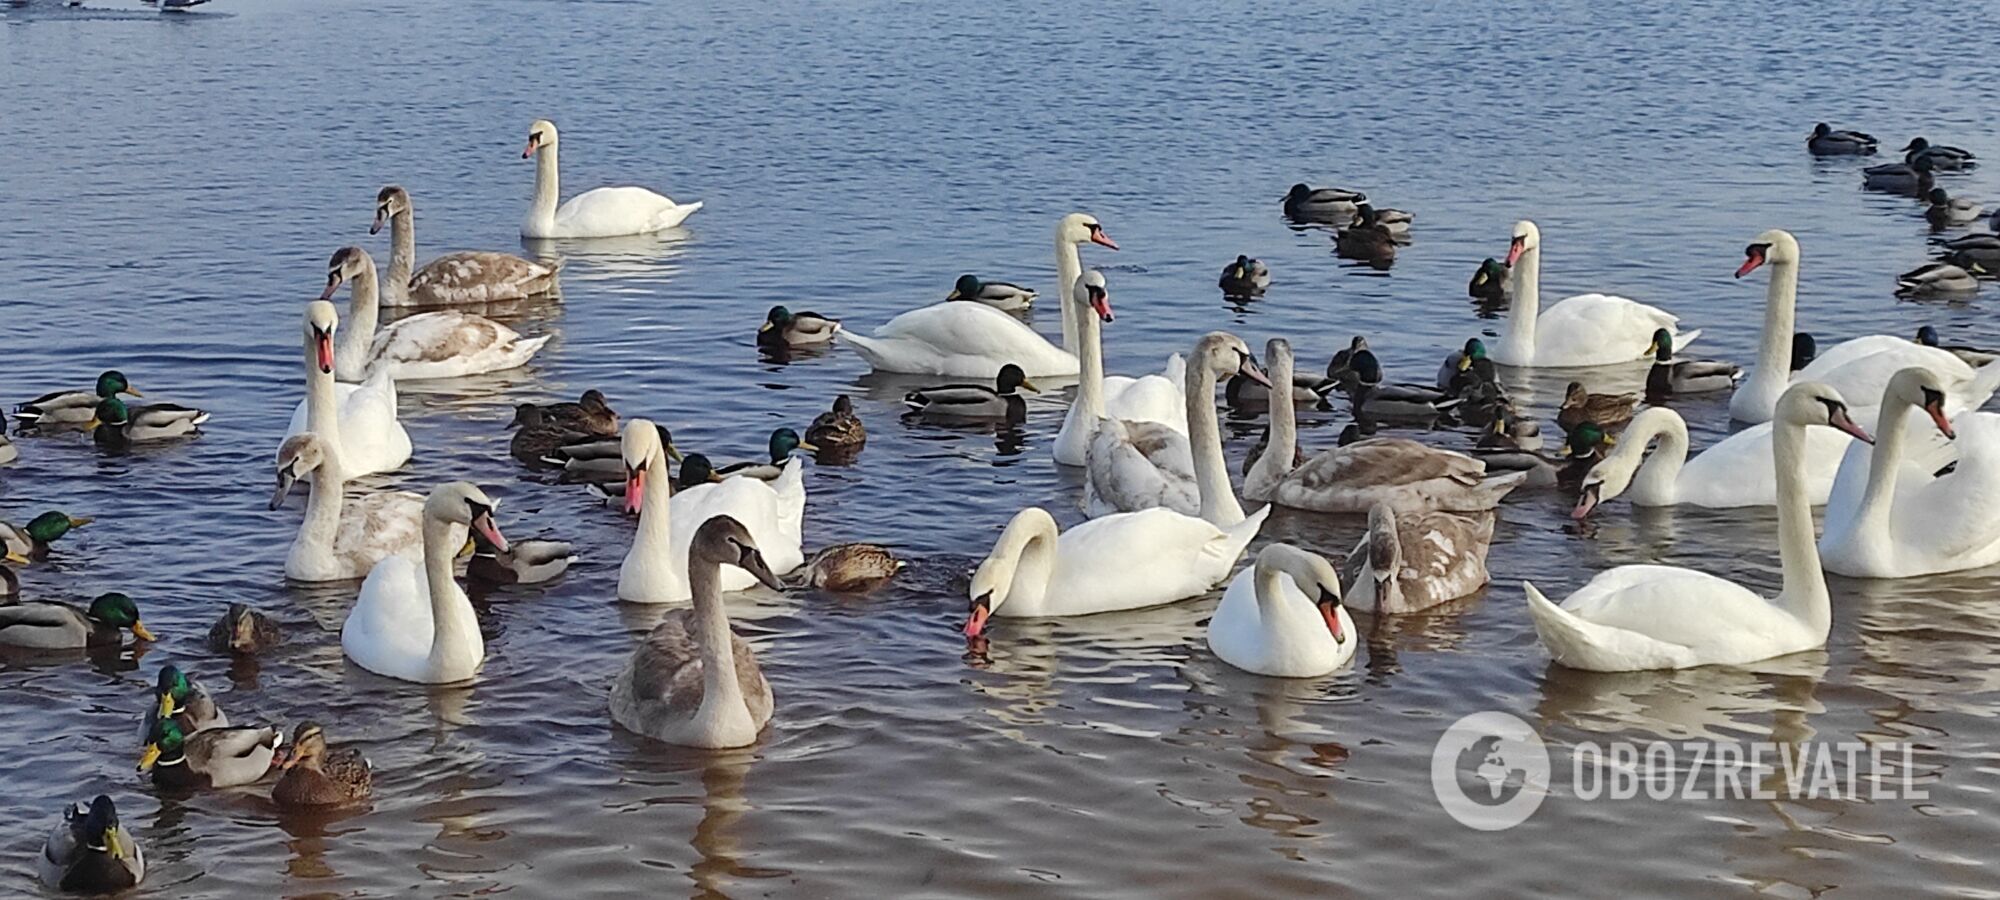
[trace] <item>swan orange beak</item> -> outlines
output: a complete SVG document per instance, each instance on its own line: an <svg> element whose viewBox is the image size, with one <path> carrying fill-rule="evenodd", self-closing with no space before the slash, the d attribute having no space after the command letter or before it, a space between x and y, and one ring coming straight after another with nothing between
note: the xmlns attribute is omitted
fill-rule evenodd
<svg viewBox="0 0 2000 900"><path fill-rule="evenodd" d="M1091 242L1108 248L1115 251L1120 249L1118 244L1114 241L1100 227L1092 230L1090 238Z"/></svg>
<svg viewBox="0 0 2000 900"><path fill-rule="evenodd" d="M537 150L539 145L538 137L530 134L520 158L527 159L533 157Z"/></svg>
<svg viewBox="0 0 2000 900"><path fill-rule="evenodd" d="M335 370L335 361L334 344L331 334L324 332L319 332L317 336L317 354L319 367L324 374L333 374Z"/></svg>
<svg viewBox="0 0 2000 900"><path fill-rule="evenodd" d="M1574 520L1581 521L1587 517L1600 502L1601 483L1594 483L1585 486L1571 514Z"/></svg>
<svg viewBox="0 0 2000 900"><path fill-rule="evenodd" d="M990 600L991 594L989 593L974 599L971 604L968 620L963 629L964 636L970 639L981 637L991 613Z"/></svg>
<svg viewBox="0 0 2000 900"><path fill-rule="evenodd" d="M1511 240L1509 250L1506 259L1506 265L1510 267L1514 266L1525 250L1524 239L1520 237L1516 237Z"/></svg>
<svg viewBox="0 0 2000 900"><path fill-rule="evenodd" d="M1836 406L1830 416L1829 425L1853 436L1864 443L1873 444L1875 439L1864 429L1852 420L1844 406Z"/></svg>
<svg viewBox="0 0 2000 900"><path fill-rule="evenodd" d="M1344 643L1346 639L1338 617L1339 600L1331 598L1323 598L1316 604L1331 634L1337 642Z"/></svg>
<svg viewBox="0 0 2000 900"><path fill-rule="evenodd" d="M626 482L624 502L624 513L629 514L639 514L645 489L646 469L628 470L628 478Z"/></svg>
<svg viewBox="0 0 2000 900"><path fill-rule="evenodd" d="M1110 323L1114 321L1114 315L1108 300L1108 293L1094 287L1089 290L1089 304L1103 323Z"/></svg>
<svg viewBox="0 0 2000 900"><path fill-rule="evenodd" d="M490 513L484 513L474 518L470 525L471 529L483 536L499 553L506 553L509 549L509 544L507 540L498 528Z"/></svg>
<svg viewBox="0 0 2000 900"><path fill-rule="evenodd" d="M1941 434L1948 439L1956 439L1955 431L1946 416L1941 403L1931 403L1925 405L1924 409L1930 416Z"/></svg>
<svg viewBox="0 0 2000 900"><path fill-rule="evenodd" d="M1746 250L1746 259L1736 271L1735 277L1741 278L1763 265L1766 260L1764 251L1757 247L1753 247Z"/></svg>

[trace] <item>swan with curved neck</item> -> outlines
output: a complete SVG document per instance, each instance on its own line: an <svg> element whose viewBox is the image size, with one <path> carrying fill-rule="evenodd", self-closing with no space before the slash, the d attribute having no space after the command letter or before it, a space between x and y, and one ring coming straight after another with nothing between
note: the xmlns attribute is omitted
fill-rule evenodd
<svg viewBox="0 0 2000 900"><path fill-rule="evenodd" d="M336 340L341 326L334 305L322 300L307 304L303 331L306 396L296 408L286 438L309 432L320 436L326 445L327 471L341 481L400 468L412 455L412 442L397 416L397 394L393 377L386 371L375 372L364 385L336 384Z"/></svg>
<svg viewBox="0 0 2000 900"><path fill-rule="evenodd" d="M1086 453L1086 509L1094 515L1161 507L1200 517L1222 528L1244 521L1244 515L1228 476L1213 399L1219 374L1237 374L1268 386L1267 378L1242 339L1226 332L1211 332L1198 340L1187 366L1184 407L1189 427L1186 436L1158 423L1131 423L1103 417L1103 400L1087 378L1080 385L1078 404L1099 423Z"/></svg>
<svg viewBox="0 0 2000 900"><path fill-rule="evenodd" d="M1987 500L2000 490L2000 415L1974 412L1961 415L1955 423L1947 418L1947 396L1935 373L1914 367L1897 372L1884 392L1877 442L1868 461L1865 486L1858 503L1849 510L1829 506L1820 547L1826 570L1853 577L1902 578L1983 567L2000 561L2000 520L1993 517ZM1918 409L1947 441L1955 439L1956 461L1947 474L1935 475L1936 466L1926 463L1913 472L1905 462L1911 425ZM1844 466L1842 479L1860 475Z"/></svg>
<svg viewBox="0 0 2000 900"><path fill-rule="evenodd" d="M1556 606L1530 583L1522 582L1536 631L1556 662L1567 667L1596 671L1629 671L1743 664L1825 646L1830 626L1830 601L1814 538L1814 525L1800 468L1807 430L1826 425L1867 441L1869 435L1849 417L1845 401L1829 386L1804 381L1787 390L1778 402L1772 464L1778 484L1779 555L1784 587L1771 600L1722 578L1685 568L1657 565L1629 565L1604 571Z"/></svg>
<svg viewBox="0 0 2000 900"><path fill-rule="evenodd" d="M327 283L320 300L329 300L343 283L350 283L349 328L342 334L336 350L336 373L342 380L359 381L382 369L397 379L451 378L506 370L526 364L551 338L547 335L528 340L509 327L480 316L451 310L421 313L400 319L377 332L380 301L379 281L374 260L360 247L347 247L335 252L329 260Z"/></svg>
<svg viewBox="0 0 2000 900"><path fill-rule="evenodd" d="M1135 378L1103 375L1100 323L1113 321L1106 280L1100 271L1090 270L1076 279L1075 292L1079 300L1070 306L1078 349L1079 371L1078 400L1072 403L1051 446L1053 458L1062 465L1085 466L1089 444L1100 418L1112 418L1128 422L1156 422L1184 435L1188 429L1185 391L1186 363L1177 355L1169 359L1166 373ZM1089 403L1083 401L1086 390L1093 396Z"/></svg>
<svg viewBox="0 0 2000 900"><path fill-rule="evenodd" d="M1265 545L1254 564L1232 579L1207 627L1207 643L1214 654L1229 665L1257 674L1276 677L1307 678L1329 674L1354 657L1359 637L1342 602L1338 573L1325 558L1283 543Z"/></svg>
<svg viewBox="0 0 2000 900"><path fill-rule="evenodd" d="M991 617L1040 617L1082 615L1163 605L1203 594L1225 579L1270 512L1268 507L1228 528L1166 509L1151 509L1096 518L1059 533L1054 517L1039 507L1029 507L1016 514L1001 534L989 556L976 568L967 591L971 601L965 635L979 638Z"/></svg>
<svg viewBox="0 0 2000 900"><path fill-rule="evenodd" d="M556 268L504 253L479 251L460 251L437 257L420 269L415 269L414 215L409 193L403 187L392 185L378 191L376 214L369 233L377 234L386 223L390 229L392 251L387 276L387 305L436 305L482 303L517 300L549 292L554 288Z"/></svg>
<svg viewBox="0 0 2000 900"><path fill-rule="evenodd" d="M750 745L773 714L773 695L750 647L732 632L721 596L721 579L724 565L750 572L758 582L777 592L783 588L764 560L747 527L726 515L709 519L695 532L688 550L688 571L693 607L668 613L635 650L613 685L609 702L612 719L626 729L667 743L715 749Z"/></svg>
<svg viewBox="0 0 2000 900"><path fill-rule="evenodd" d="M800 459L789 459L776 481L768 482L752 478L732 478L672 491L661 430L647 419L628 419L621 440L621 455L626 471L624 501L626 513L637 513L640 519L633 543L620 568L617 596L622 601L640 603L669 603L685 601L691 596L688 549L702 523L725 514L745 525L756 538L761 558L781 574L803 565L801 537L805 493ZM721 590L742 591L758 583L753 573L737 565L722 570Z"/></svg>
<svg viewBox="0 0 2000 900"><path fill-rule="evenodd" d="M674 228L703 206L702 202L679 204L671 198L641 187L600 187L576 196L557 207L560 196L559 169L559 136L555 125L546 119L533 121L522 157L536 159L536 175L530 207L521 224L521 237L533 239L610 237L652 233Z"/></svg>
<svg viewBox="0 0 2000 900"><path fill-rule="evenodd" d="M1614 450L1587 472L1572 516L1582 520L1601 504L1628 493L1634 505L1654 507L1686 504L1711 508L1729 508L1773 505L1779 501L1779 482L1769 465L1775 448L1775 428L1768 422L1738 431L1690 459L1688 426L1677 412L1662 406L1643 409L1626 428ZM1803 495L1811 505L1827 504L1844 453L1853 439L1839 429L1807 429L1797 451L1797 470ZM1873 408L1860 408L1855 416L1864 426L1872 421ZM1648 445L1658 444L1647 456Z"/></svg>
<svg viewBox="0 0 2000 900"><path fill-rule="evenodd" d="M436 684L463 681L474 677L486 654L476 614L453 576L453 562L464 541L452 533L455 525L477 530L502 553L509 545L493 520L494 501L475 485L467 482L450 482L436 487L423 506L421 567L403 557L390 557L377 564L368 576L341 630L343 653L361 667L381 675L407 681Z"/></svg>
<svg viewBox="0 0 2000 900"><path fill-rule="evenodd" d="M1596 293L1567 297L1543 311L1539 303L1540 233L1534 222L1525 219L1515 223L1507 258L1513 280L1513 300L1508 314L1506 331L1491 358L1498 364L1519 367L1572 367L1620 364L1650 358L1653 334L1663 327L1672 334L1674 347L1684 348L1699 336L1700 330L1680 332L1677 328L1678 317L1657 308L1621 297Z"/></svg>
<svg viewBox="0 0 2000 900"><path fill-rule="evenodd" d="M1738 387L1730 402L1731 419L1759 423L1770 420L1777 397L1794 381L1820 381L1863 405L1873 405L1898 371L1915 365L1937 374L1953 410L1979 407L2000 388L2000 365L1989 364L1977 370L1946 350L1929 347L1891 335L1867 335L1846 340L1820 353L1800 371L1790 372L1801 251L1795 238L1786 231L1775 229L1760 234L1745 250L1745 259L1735 274L1740 278L1767 264L1771 270L1757 367Z"/></svg>

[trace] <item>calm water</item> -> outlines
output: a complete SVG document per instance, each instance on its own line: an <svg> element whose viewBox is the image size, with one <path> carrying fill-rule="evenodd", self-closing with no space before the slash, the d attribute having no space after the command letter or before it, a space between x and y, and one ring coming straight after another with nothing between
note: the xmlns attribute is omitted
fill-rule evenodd
<svg viewBox="0 0 2000 900"><path fill-rule="evenodd" d="M1019 14L988 4L219 2L166 19L137 7L0 14L7 158L0 202L0 386L10 403L120 367L153 396L215 411L200 441L108 460L80 439L22 441L23 460L0 472L0 515L19 521L48 506L100 518L23 577L31 597L75 599L126 589L165 638L143 658L0 670L0 894L34 891L32 858L60 803L108 790L149 852L148 896L859 895L1221 896L1552 891L1615 883L1634 893L2000 896L1993 867L2000 613L1988 575L1836 587L1830 648L1746 670L1591 677L1551 668L1526 619L1518 579L1565 592L1611 564L1672 560L1776 589L1768 512L1638 514L1620 502L1579 533L1550 494L1509 502L1492 555L1496 586L1443 614L1375 624L1351 671L1297 684L1249 677L1211 658L1200 636L1213 599L1082 620L1001 624L984 658L959 638L964 574L1018 507L1038 502L1074 522L1079 482L1047 459L1062 406L1044 398L1018 437L902 421L897 384L875 384L845 349L780 366L760 361L750 338L766 306L783 301L872 327L973 271L1054 291L1049 232L1059 214L1088 209L1126 249L1085 253L1108 272L1119 319L1106 333L1111 371L1140 371L1212 328L1292 339L1304 366L1364 332L1398 376L1427 378L1444 351L1483 327L1462 294L1474 263L1504 251L1511 221L1530 215L1543 227L1549 296L1596 288L1661 303L1708 332L1698 350L1751 361L1765 280L1729 278L1752 235L1783 225L1805 245L1800 322L1826 339L1935 323L1954 338L2000 340L1985 308L1896 303L1891 278L1926 255L1916 205L1857 191L1856 164L1808 159L1802 137L1819 118L1901 142L1918 131L1999 159L1989 58L1940 52L1933 38L1964 30L1954 12L1841 1L1789 12L1710 2L1613 11L1588 3L1329 8L1109 2ZM528 121L542 115L563 127L566 191L633 182L708 204L683 234L568 248L562 302L516 312L517 328L559 336L531 367L470 383L408 388L402 409L419 454L390 484L417 489L466 477L504 496L503 529L575 539L586 557L560 584L487 598L488 662L475 686L428 691L344 666L337 632L354 587L286 588L280 573L299 507L268 513L269 455L299 394L297 319L338 246L388 247L365 233L376 189L397 182L413 191L423 257L458 248L513 249L533 170L517 157ZM894 588L862 601L798 594L731 601L775 686L780 711L763 741L745 751L705 755L649 744L610 727L607 683L657 613L611 600L631 525L578 491L540 483L505 456L510 403L572 397L587 386L671 425L683 447L743 459L780 423L801 427L839 391L855 392L872 437L858 467L809 470L808 545L865 538L895 545L913 564ZM1624 738L1914 741L1924 749L1932 800L1581 802L1560 791L1522 828L1479 836L1443 815L1427 782L1430 747L1452 719L1491 708L1528 718L1555 747ZM373 809L333 819L280 816L252 789L163 802L132 772L131 731L156 666L173 660L201 675L234 720L291 723L309 715L365 749L378 771ZM1323 233L1286 229L1276 199L1295 180L1353 186L1418 215L1417 239L1387 276L1341 264ZM252 670L204 654L198 640L225 600L245 600L283 619L293 640ZM1232 307L1213 290L1216 271L1241 251L1269 261L1277 282L1264 299ZM1358 521L1281 515L1264 532L1337 555L1352 545ZM1727 427L1721 395L1682 407L1705 442ZM1991 171L1946 182L1974 196L2000 197ZM1306 442L1328 446L1344 413L1307 420ZM1522 384L1546 414L1556 383Z"/></svg>

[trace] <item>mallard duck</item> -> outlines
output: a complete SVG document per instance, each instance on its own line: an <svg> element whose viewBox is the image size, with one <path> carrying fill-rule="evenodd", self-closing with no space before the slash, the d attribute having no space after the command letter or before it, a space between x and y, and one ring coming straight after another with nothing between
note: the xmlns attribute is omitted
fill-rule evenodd
<svg viewBox="0 0 2000 900"><path fill-rule="evenodd" d="M206 639L209 649L217 653L241 656L254 656L278 645L282 640L281 630L275 621L243 603L231 602L220 619L211 628Z"/></svg>
<svg viewBox="0 0 2000 900"><path fill-rule="evenodd" d="M129 408L117 396L100 400L93 417L85 426L98 446L114 448L140 443L160 441L198 434L198 427L211 418L208 412L175 404L152 404Z"/></svg>
<svg viewBox="0 0 2000 900"><path fill-rule="evenodd" d="M1800 371L1810 365L1817 357L1817 346L1815 336L1805 332L1796 332L1793 337L1792 356L1789 365L1792 372Z"/></svg>
<svg viewBox="0 0 2000 900"><path fill-rule="evenodd" d="M1557 486L1573 486L1581 483L1593 465L1604 458L1605 450L1616 442L1595 424L1585 423L1568 436L1559 455L1551 456L1537 450L1494 447L1472 449L1471 455L1485 464L1488 474L1526 472L1524 486L1542 488Z"/></svg>
<svg viewBox="0 0 2000 900"><path fill-rule="evenodd" d="M1655 360L1647 375L1646 392L1649 397L1658 397L1709 392L1732 389L1742 376L1742 369L1733 363L1705 360L1675 360L1671 333L1665 329L1655 331L1652 347Z"/></svg>
<svg viewBox="0 0 2000 900"><path fill-rule="evenodd" d="M1358 204L1368 199L1362 192L1336 188L1312 188L1304 183L1293 184L1283 199L1283 214L1296 221L1332 224L1350 221Z"/></svg>
<svg viewBox="0 0 2000 900"><path fill-rule="evenodd" d="M1970 199L1950 197L1943 187L1933 187L1926 196L1928 206L1925 213L1926 219L1933 227L1940 228L1967 224L1976 221L1984 215L1984 205Z"/></svg>
<svg viewBox="0 0 2000 900"><path fill-rule="evenodd" d="M615 439L620 433L621 423L619 415L609 404L604 394L595 388L584 391L577 402L558 402L540 406L544 419L571 432Z"/></svg>
<svg viewBox="0 0 2000 900"><path fill-rule="evenodd" d="M1920 157L1910 162L1885 164L1864 169L1864 189L1916 197L1925 197L1935 185L1933 176L1934 162L1926 157Z"/></svg>
<svg viewBox="0 0 2000 900"><path fill-rule="evenodd" d="M1942 247L1947 253L1945 260L1966 269L1977 266L1989 272L2000 271L2000 234L1992 233L1966 235L1943 243ZM1996 227L2000 227L2000 221L1995 222Z"/></svg>
<svg viewBox="0 0 2000 900"><path fill-rule="evenodd" d="M972 274L964 274L958 278L952 290L945 299L949 301L968 301L977 302L1006 311L1018 311L1030 308L1038 295L1036 291L1012 283L983 281Z"/></svg>
<svg viewBox="0 0 2000 900"><path fill-rule="evenodd" d="M295 808L320 808L350 805L366 801L372 790L372 767L357 748L345 747L329 750L322 726L312 720L298 724L283 767L283 773L272 789L272 802L280 807Z"/></svg>
<svg viewBox="0 0 2000 900"><path fill-rule="evenodd" d="M1019 366L1009 363L1000 370L992 388L973 384L952 384L910 392L905 397L906 404L926 416L968 419L1000 419L1017 423L1025 418L1026 404L1019 391L1040 392Z"/></svg>
<svg viewBox="0 0 2000 900"><path fill-rule="evenodd" d="M2000 358L2000 350L1988 350L1965 345L1942 345L1936 327L1929 325L1920 326L1915 342L1922 345L1944 349L1976 369Z"/></svg>
<svg viewBox="0 0 2000 900"><path fill-rule="evenodd" d="M1337 232L1335 236L1336 252L1340 257L1382 265L1393 261L1397 251L1397 243L1393 233L1379 223L1379 214L1370 206L1363 204L1357 208L1358 222Z"/></svg>
<svg viewBox="0 0 2000 900"><path fill-rule="evenodd" d="M1511 299L1508 290L1510 271L1505 264L1489 256L1483 260L1474 274L1468 286L1467 292L1470 297L1488 304L1505 304Z"/></svg>
<svg viewBox="0 0 2000 900"><path fill-rule="evenodd" d="M530 539L510 542L506 550L499 550L487 536L475 529L469 529L468 547L472 554L465 573L469 579L489 584L538 584L560 577L577 558L572 544L562 541Z"/></svg>
<svg viewBox="0 0 2000 900"><path fill-rule="evenodd" d="M1369 350L1364 349L1352 354L1347 371L1340 380L1340 387L1347 394L1356 419L1428 420L1437 418L1462 402L1440 390L1423 385L1384 383L1382 370L1378 358Z"/></svg>
<svg viewBox="0 0 2000 900"><path fill-rule="evenodd" d="M1368 510L1368 529L1348 556L1342 572L1345 602L1355 608L1379 614L1415 613L1474 593L1490 580L1485 563L1496 517L1487 513L1463 515L1437 511L1397 514L1387 502L1377 502Z"/></svg>
<svg viewBox="0 0 2000 900"><path fill-rule="evenodd" d="M171 719L160 719L155 724L140 755L137 771L151 774L153 782L160 787L178 790L234 787L256 782L271 770L277 749L283 738L281 731L274 727L241 726L206 729L189 735Z"/></svg>
<svg viewBox="0 0 2000 900"><path fill-rule="evenodd" d="M96 597L87 610L56 602L21 603L0 607L0 646L48 650L119 646L123 640L122 631L129 629L138 641L154 641L155 637L141 622L136 603L124 593L109 592Z"/></svg>
<svg viewBox="0 0 2000 900"><path fill-rule="evenodd" d="M799 451L813 453L819 450L817 446L801 439L796 431L788 427L780 427L770 434L768 446L769 461L745 461L727 464L715 469L716 474L724 478L735 477L749 477L764 481L773 481L782 474L793 453Z"/></svg>
<svg viewBox="0 0 2000 900"><path fill-rule="evenodd" d="M866 593L874 591L892 578L905 564L887 548L869 543L847 543L824 548L808 560L804 580L809 586L835 593Z"/></svg>
<svg viewBox="0 0 2000 900"><path fill-rule="evenodd" d="M628 474L622 458L622 438L584 438L580 437L572 442L555 447L540 458L541 463L562 467L563 471L558 480L562 483L579 483L593 485L623 484ZM654 427L667 457L676 463L682 460L682 454L674 444L671 433L665 426L656 423Z"/></svg>
<svg viewBox="0 0 2000 900"><path fill-rule="evenodd" d="M1477 337L1468 339L1461 349L1448 355L1440 367L1436 382L1437 386L1453 396L1468 397L1471 388L1483 383L1499 386L1497 371L1487 353L1487 349L1481 340Z"/></svg>
<svg viewBox="0 0 2000 900"><path fill-rule="evenodd" d="M49 511L35 517L25 526L16 526L0 521L0 544L4 544L5 550L31 560L42 560L49 555L51 544L72 530L90 524L94 519L87 517L73 517L59 511Z"/></svg>
<svg viewBox="0 0 2000 900"><path fill-rule="evenodd" d="M1931 262L1898 276L1896 295L1903 297L1921 297L1972 293L1978 291L1978 283L1974 276L1974 271L1984 271L1975 264L1971 269L1948 263Z"/></svg>
<svg viewBox="0 0 2000 900"><path fill-rule="evenodd" d="M170 719L183 733L190 734L228 726L228 719L209 694L175 665L167 664L159 671L152 697L142 720L139 736L142 743L149 739L161 718Z"/></svg>
<svg viewBox="0 0 2000 900"><path fill-rule="evenodd" d="M48 837L37 861L37 871L41 880L52 889L81 894L108 894L132 888L144 879L146 868L142 846L121 828L113 800L100 794L88 805L79 802L65 809L63 819Z"/></svg>
<svg viewBox="0 0 2000 900"><path fill-rule="evenodd" d="M1960 171L1974 167L1976 163L1975 155L1961 148L1951 146L1930 144L1926 138L1920 136L1912 139L1903 149L1905 153L1905 162L1913 165L1920 160L1929 160L1937 171Z"/></svg>
<svg viewBox="0 0 2000 900"><path fill-rule="evenodd" d="M558 447L582 441L593 436L575 432L549 416L542 407L532 403L517 404L515 416L508 426L516 431L509 443L510 454L519 461L532 465L542 464Z"/></svg>
<svg viewBox="0 0 2000 900"><path fill-rule="evenodd" d="M1240 254L1234 262L1224 267L1217 284L1226 296L1251 296L1263 294L1271 282L1269 268L1262 261Z"/></svg>
<svg viewBox="0 0 2000 900"><path fill-rule="evenodd" d="M1586 422L1592 422L1608 429L1622 426L1630 421L1641 398L1635 393L1607 394L1589 393L1581 381L1572 381L1567 386L1564 399L1557 413L1557 423L1566 433Z"/></svg>
<svg viewBox="0 0 2000 900"><path fill-rule="evenodd" d="M724 479L715 471L710 461L705 455L698 453L685 454L681 461L681 465L672 486L675 491L682 491L704 484L720 482Z"/></svg>
<svg viewBox="0 0 2000 900"><path fill-rule="evenodd" d="M1541 450L1545 445L1545 441L1538 423L1531 418L1520 416L1510 403L1502 401L1495 413L1488 419L1475 446L1482 449L1496 449Z"/></svg>
<svg viewBox="0 0 2000 900"><path fill-rule="evenodd" d="M137 397L143 396L120 371L110 370L100 374L93 389L88 391L55 391L18 405L14 409L13 415L22 428L65 425L82 426L94 416L99 400L121 394Z"/></svg>
<svg viewBox="0 0 2000 900"><path fill-rule="evenodd" d="M1809 152L1816 156L1853 155L1874 155L1878 149L1878 141L1872 136L1858 131L1834 130L1827 123L1821 122L1816 125L1807 142Z"/></svg>
<svg viewBox="0 0 2000 900"><path fill-rule="evenodd" d="M818 448L817 459L821 462L843 463L851 460L864 448L867 436L864 424L854 411L852 401L848 395L843 394L836 397L830 410L816 417L805 432L805 441Z"/></svg>
<svg viewBox="0 0 2000 900"><path fill-rule="evenodd" d="M840 321L809 311L794 313L783 305L771 307L764 323L758 328L757 341L760 347L777 348L821 345L832 341L840 328Z"/></svg>
<svg viewBox="0 0 2000 900"><path fill-rule="evenodd" d="M1366 224L1364 211L1372 211L1374 223L1399 241L1406 241L1414 220L1414 214L1404 210L1389 208L1378 208L1366 203L1357 205L1356 214L1348 224L1352 226Z"/></svg>

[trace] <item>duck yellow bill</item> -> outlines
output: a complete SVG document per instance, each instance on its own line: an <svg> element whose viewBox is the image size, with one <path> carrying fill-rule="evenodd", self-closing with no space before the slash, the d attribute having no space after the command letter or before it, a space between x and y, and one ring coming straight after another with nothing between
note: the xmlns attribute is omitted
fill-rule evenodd
<svg viewBox="0 0 2000 900"><path fill-rule="evenodd" d="M140 621L135 621L131 627L135 636L144 641L153 642L157 640L154 634L148 630Z"/></svg>
<svg viewBox="0 0 2000 900"><path fill-rule="evenodd" d="M159 695L157 707L157 716L161 719L170 718L177 710L174 698L171 693L163 693Z"/></svg>
<svg viewBox="0 0 2000 900"><path fill-rule="evenodd" d="M670 442L665 446L665 453L670 460L677 463L683 460L682 454L675 445Z"/></svg>
<svg viewBox="0 0 2000 900"><path fill-rule="evenodd" d="M87 432L93 431L103 423L94 415L84 426L84 430Z"/></svg>
<svg viewBox="0 0 2000 900"><path fill-rule="evenodd" d="M80 528L94 522L94 517L68 517L70 528Z"/></svg>
<svg viewBox="0 0 2000 900"><path fill-rule="evenodd" d="M130 854L122 834L122 830L117 826L112 826L105 829L104 836L106 850L112 858L122 860L128 858Z"/></svg>
<svg viewBox="0 0 2000 900"><path fill-rule="evenodd" d="M945 299L949 301L959 300L962 295L961 292L954 288Z"/></svg>
<svg viewBox="0 0 2000 900"><path fill-rule="evenodd" d="M456 556L456 558L463 559L472 556L476 550L476 542L469 537Z"/></svg>
<svg viewBox="0 0 2000 900"><path fill-rule="evenodd" d="M767 332L773 328L773 325L767 321L760 325L758 330L760 333Z"/></svg>
<svg viewBox="0 0 2000 900"><path fill-rule="evenodd" d="M156 742L147 746L140 757L137 767L138 771L143 772L149 771L155 765L162 753Z"/></svg>
<svg viewBox="0 0 2000 900"><path fill-rule="evenodd" d="M126 387L120 392L131 396L143 398L144 396L142 392L128 383Z"/></svg>
<svg viewBox="0 0 2000 900"><path fill-rule="evenodd" d="M819 452L820 448L811 442L802 440L798 445L798 449L811 453L815 453Z"/></svg>
<svg viewBox="0 0 2000 900"><path fill-rule="evenodd" d="M1034 393L1041 393L1040 389L1030 381L1024 378L1021 383L1020 387Z"/></svg>
<svg viewBox="0 0 2000 900"><path fill-rule="evenodd" d="M1457 369L1460 371L1466 371L1471 367L1472 359L1469 355L1461 355L1458 360Z"/></svg>
<svg viewBox="0 0 2000 900"><path fill-rule="evenodd" d="M5 552L4 557L5 561L17 565L25 566L30 564L31 562L27 557L16 551L10 549Z"/></svg>

